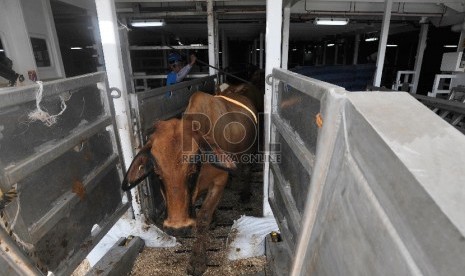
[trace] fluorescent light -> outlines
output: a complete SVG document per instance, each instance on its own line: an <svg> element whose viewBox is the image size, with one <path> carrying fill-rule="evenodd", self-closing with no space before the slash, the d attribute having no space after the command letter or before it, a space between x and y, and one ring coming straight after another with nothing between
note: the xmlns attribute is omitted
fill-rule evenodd
<svg viewBox="0 0 465 276"><path fill-rule="evenodd" d="M332 43L330 43L326 45L328 46L326 47L332 47L336 44Z"/></svg>
<svg viewBox="0 0 465 276"><path fill-rule="evenodd" d="M195 47L200 47L204 45L202 44L190 44L190 46Z"/></svg>
<svg viewBox="0 0 465 276"><path fill-rule="evenodd" d="M81 50L84 48L80 47L72 47L69 49L74 50Z"/></svg>
<svg viewBox="0 0 465 276"><path fill-rule="evenodd" d="M387 44L386 47L398 47L398 45L394 44Z"/></svg>
<svg viewBox="0 0 465 276"><path fill-rule="evenodd" d="M336 26L347 25L349 21L349 19L347 18L315 18L314 23L316 25L329 25Z"/></svg>
<svg viewBox="0 0 465 276"><path fill-rule="evenodd" d="M293 48L292 51L297 51L297 49L295 48Z"/></svg>
<svg viewBox="0 0 465 276"><path fill-rule="evenodd" d="M260 51L259 47L258 49L257 47L256 51Z"/></svg>
<svg viewBox="0 0 465 276"><path fill-rule="evenodd" d="M457 45L445 45L442 47L447 48L457 48Z"/></svg>
<svg viewBox="0 0 465 276"><path fill-rule="evenodd" d="M4 52L4 49L0 49L0 52Z"/></svg>
<svg viewBox="0 0 465 276"><path fill-rule="evenodd" d="M379 39L376 37L369 37L371 38L366 38L365 41L368 42L376 41Z"/></svg>
<svg viewBox="0 0 465 276"><path fill-rule="evenodd" d="M134 20L130 22L133 27L160 27L165 25L165 22L162 20Z"/></svg>

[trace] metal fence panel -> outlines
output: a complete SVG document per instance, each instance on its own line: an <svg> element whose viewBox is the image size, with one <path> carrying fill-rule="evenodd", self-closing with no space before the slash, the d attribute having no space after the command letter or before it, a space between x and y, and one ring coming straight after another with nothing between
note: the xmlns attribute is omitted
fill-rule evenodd
<svg viewBox="0 0 465 276"><path fill-rule="evenodd" d="M158 88L144 92L136 93L131 102L132 107L134 110L134 119L137 125L135 128L141 145L145 143L147 138L153 131L153 126L156 121L169 119L180 115L186 108L192 94L197 91L201 91L212 94L215 90L215 84L216 76L210 76L204 78L183 82L173 85ZM160 191L160 183L149 176L150 185L146 184L138 186L141 197L141 203L144 214L155 223L159 223L162 216L163 209L162 205L164 201Z"/></svg>
<svg viewBox="0 0 465 276"><path fill-rule="evenodd" d="M270 204L279 224L289 251L294 252L296 247L298 235L300 231L303 214L307 201L307 197L311 187L310 182L314 174L319 128L316 119L319 114L325 116L326 112L326 106L333 105L344 92L342 88L316 80L308 78L286 70L274 69L273 74L274 89L273 93L271 122L272 126L271 142L276 149L275 155L280 155L280 158L271 158L280 162L271 163L270 186L269 196ZM327 135L326 144L330 144L335 136ZM327 121L332 116L326 116L325 123L331 123L331 120ZM334 108L336 110L341 109L339 102Z"/></svg>
<svg viewBox="0 0 465 276"><path fill-rule="evenodd" d="M465 269L463 258L465 254L465 235L465 194L463 188L465 177L462 168L465 161L465 136L406 93L388 93L366 92L349 93L329 85L276 68L273 72L274 89L272 123L272 143L281 143L280 162L271 163L271 173L269 198L285 241L294 260L292 275L461 275ZM315 127L314 114L320 112L322 120L322 128ZM309 108L297 107L301 104ZM300 114L291 111L300 110ZM282 111L289 107L289 112Z"/></svg>
<svg viewBox="0 0 465 276"><path fill-rule="evenodd" d="M29 112L36 108L36 96L37 86L5 89L0 92L0 188L3 193L15 191L18 195L1 210L0 230L9 234L11 239L28 255L31 261L45 273L51 271L58 275L69 275L84 258L128 207L122 200L120 189L122 173L118 139L115 130L113 106L106 88L105 73L101 72L47 83L43 87L43 98L39 106L51 114L56 114L63 108L61 99L65 99L66 109L57 119L57 123L49 127L39 121L31 121L28 117ZM10 253L2 252L6 259L19 252Z"/></svg>

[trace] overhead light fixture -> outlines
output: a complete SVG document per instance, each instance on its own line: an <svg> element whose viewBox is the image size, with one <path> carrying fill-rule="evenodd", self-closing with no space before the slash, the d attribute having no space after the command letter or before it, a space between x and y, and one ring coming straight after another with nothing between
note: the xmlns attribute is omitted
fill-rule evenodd
<svg viewBox="0 0 465 276"><path fill-rule="evenodd" d="M370 38L366 38L365 41L368 42L376 41L379 39L376 37L368 37Z"/></svg>
<svg viewBox="0 0 465 276"><path fill-rule="evenodd" d="M316 25L327 25L338 26L347 25L349 21L349 19L347 18L315 18L314 23Z"/></svg>
<svg viewBox="0 0 465 276"><path fill-rule="evenodd" d="M80 47L72 47L69 49L74 50L81 50L84 48Z"/></svg>
<svg viewBox="0 0 465 276"><path fill-rule="evenodd" d="M0 52L4 52L4 49L0 49Z"/></svg>
<svg viewBox="0 0 465 276"><path fill-rule="evenodd" d="M155 19L148 19L144 20L132 20L131 22L131 26L136 27L160 27L165 25L165 23L163 20Z"/></svg>
<svg viewBox="0 0 465 276"><path fill-rule="evenodd" d="M394 44L387 44L386 47L398 47L398 45Z"/></svg>
<svg viewBox="0 0 465 276"><path fill-rule="evenodd" d="M332 47L336 44L332 43L330 43L326 45L328 46L326 47Z"/></svg>
<svg viewBox="0 0 465 276"><path fill-rule="evenodd" d="M204 45L202 44L190 44L190 46L195 47L200 47Z"/></svg>
<svg viewBox="0 0 465 276"><path fill-rule="evenodd" d="M447 48L457 48L457 45L445 45L442 47Z"/></svg>
<svg viewBox="0 0 465 276"><path fill-rule="evenodd" d="M297 48L293 48L292 51L297 51Z"/></svg>

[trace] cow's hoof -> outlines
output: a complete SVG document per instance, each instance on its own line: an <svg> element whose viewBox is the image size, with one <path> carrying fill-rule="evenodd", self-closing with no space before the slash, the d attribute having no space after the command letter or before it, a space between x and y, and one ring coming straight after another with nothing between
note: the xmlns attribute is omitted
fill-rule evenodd
<svg viewBox="0 0 465 276"><path fill-rule="evenodd" d="M200 256L192 256L191 259L187 268L187 271L188 275L198 276L203 275L207 268L206 264L206 260Z"/></svg>
<svg viewBox="0 0 465 276"><path fill-rule="evenodd" d="M187 237L192 236L192 227L174 228L168 227L164 227L164 231L169 235L176 237Z"/></svg>

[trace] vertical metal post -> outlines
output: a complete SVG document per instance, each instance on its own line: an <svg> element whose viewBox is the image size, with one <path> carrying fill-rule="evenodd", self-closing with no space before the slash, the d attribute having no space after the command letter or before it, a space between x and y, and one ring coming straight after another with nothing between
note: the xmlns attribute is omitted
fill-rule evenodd
<svg viewBox="0 0 465 276"><path fill-rule="evenodd" d="M133 147L132 126L130 118L130 113L128 97L126 86L126 77L124 74L124 68L122 60L121 48L117 22L115 4L113 0L95 0L99 24L100 33L104 56L105 64L109 86L121 90L121 97L113 99L116 117L117 128L121 143L124 163L128 169L133 158ZM133 202L133 211L136 216L140 214L140 208L134 200ZM132 189L133 197L135 198L136 189Z"/></svg>
<svg viewBox="0 0 465 276"><path fill-rule="evenodd" d="M209 65L211 66L215 66L216 68L215 41L215 18L213 10L213 0L207 0L207 13L208 35L208 43L209 49L208 47ZM216 70L214 68L210 67L209 68L209 75L214 75L216 74Z"/></svg>
<svg viewBox="0 0 465 276"><path fill-rule="evenodd" d="M288 2L284 8L283 13L283 18L282 39L282 58L281 67L284 69L288 69L288 64L289 44L289 37L290 17L290 10L291 4L289 0Z"/></svg>
<svg viewBox="0 0 465 276"><path fill-rule="evenodd" d="M259 54L258 52L260 51L257 51L258 47L258 40L256 39L254 39L253 47L252 52L253 50L253 59L252 64L256 66L258 65L257 60L258 54Z"/></svg>
<svg viewBox="0 0 465 276"><path fill-rule="evenodd" d="M417 91L418 84L421 70L424 53L426 46L426 42L428 33L429 25L428 23L422 23L419 36L419 40L417 48L417 53L414 68L415 73L413 77L413 86L411 91L414 95Z"/></svg>
<svg viewBox="0 0 465 276"><path fill-rule="evenodd" d="M373 85L378 87L381 85L382 73L384 65L384 62L387 42L389 31L390 22L392 6L392 0L386 0L385 3L384 13L380 38L379 40L378 53L376 65L376 69L374 83Z"/></svg>
<svg viewBox="0 0 465 276"><path fill-rule="evenodd" d="M226 68L229 66L228 45L228 39L225 33L225 31L223 28L222 33L222 68Z"/></svg>
<svg viewBox="0 0 465 276"><path fill-rule="evenodd" d="M359 50L360 38L360 34L357 34L355 37L354 47L353 62L351 62L355 65L358 64L358 56Z"/></svg>
<svg viewBox="0 0 465 276"><path fill-rule="evenodd" d="M279 68L281 64L281 54L282 36L281 32L275 30L282 30L282 26L283 0L267 0L266 11L266 56L265 75L268 80L268 76L272 76L272 72L273 68ZM270 175L269 169L270 167L269 160L270 152L269 145L270 147L271 127L271 107L272 85L266 82L265 91L265 136L265 153L266 161L264 165L264 197L263 208L264 216L273 215L268 202L269 174Z"/></svg>
<svg viewBox="0 0 465 276"><path fill-rule="evenodd" d="M219 25L218 20L216 16L216 14L214 14L214 40L215 44L214 45L215 61L215 65L218 69L219 67ZM219 81L218 79L217 82Z"/></svg>
<svg viewBox="0 0 465 276"><path fill-rule="evenodd" d="M462 27L462 30L460 34L459 41L457 47L457 52L461 52L464 50L465 46L464 43L465 45L465 32Z"/></svg>
<svg viewBox="0 0 465 276"><path fill-rule="evenodd" d="M324 65L326 64L326 58L327 48L327 44L328 43L324 42L323 47L323 55L321 64Z"/></svg>
<svg viewBox="0 0 465 276"><path fill-rule="evenodd" d="M262 69L263 69L264 61L264 33L261 32L260 35L260 53L259 68Z"/></svg>
<svg viewBox="0 0 465 276"><path fill-rule="evenodd" d="M338 53L339 55L338 51L339 47L337 41L334 46L335 47L334 56L334 64L335 66L338 62Z"/></svg>
<svg viewBox="0 0 465 276"><path fill-rule="evenodd" d="M30 258L24 253L3 228L0 228L0 265L2 275L35 275L39 276L44 274L40 272L32 262Z"/></svg>

